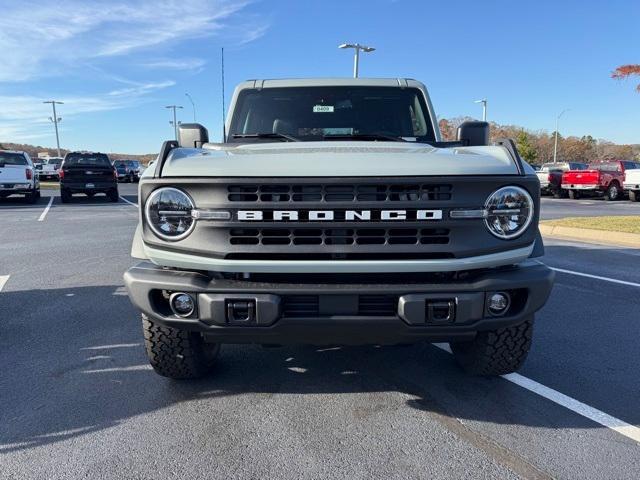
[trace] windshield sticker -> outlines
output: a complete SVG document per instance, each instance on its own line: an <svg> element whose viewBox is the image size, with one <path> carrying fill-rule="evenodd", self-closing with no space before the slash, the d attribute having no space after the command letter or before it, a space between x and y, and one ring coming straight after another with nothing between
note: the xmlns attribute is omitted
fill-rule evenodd
<svg viewBox="0 0 640 480"><path fill-rule="evenodd" d="M316 113L333 113L334 111L334 106L330 105L314 105L313 108L313 112Z"/></svg>
<svg viewBox="0 0 640 480"><path fill-rule="evenodd" d="M352 135L354 134L353 130L355 130L352 128L323 128L321 133L325 136L336 135Z"/></svg>

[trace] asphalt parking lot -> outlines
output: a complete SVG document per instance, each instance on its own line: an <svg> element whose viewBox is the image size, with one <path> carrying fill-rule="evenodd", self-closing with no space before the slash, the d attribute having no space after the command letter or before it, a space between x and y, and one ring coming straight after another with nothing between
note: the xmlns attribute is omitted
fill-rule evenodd
<svg viewBox="0 0 640 480"><path fill-rule="evenodd" d="M174 382L156 375L149 369L143 348L140 322L123 289L122 274L133 263L128 251L137 218L135 185L120 185L121 203L79 197L71 204L61 204L56 190L43 190L43 198L34 206L11 200L0 202L0 365L0 478L385 478L637 478L640 467L640 349L637 342L640 337L640 250L549 240L543 261L558 270L553 296L537 317L533 349L520 375L489 379L466 376L458 369L449 353L436 346L317 348L306 346L266 349L259 346L224 346L220 362L211 377L194 382ZM543 218L566 216L566 211L593 215L609 205L599 200L543 200ZM615 202L616 215L640 215L640 204Z"/></svg>

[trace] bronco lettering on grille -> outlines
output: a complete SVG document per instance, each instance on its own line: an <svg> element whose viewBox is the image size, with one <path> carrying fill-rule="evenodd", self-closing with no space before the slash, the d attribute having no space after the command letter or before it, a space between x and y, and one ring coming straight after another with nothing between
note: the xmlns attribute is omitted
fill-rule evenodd
<svg viewBox="0 0 640 480"><path fill-rule="evenodd" d="M335 221L359 221L363 222L374 221L433 221L442 220L443 217L442 210L405 210L392 209L388 210L241 210L237 211L237 220L242 221Z"/></svg>

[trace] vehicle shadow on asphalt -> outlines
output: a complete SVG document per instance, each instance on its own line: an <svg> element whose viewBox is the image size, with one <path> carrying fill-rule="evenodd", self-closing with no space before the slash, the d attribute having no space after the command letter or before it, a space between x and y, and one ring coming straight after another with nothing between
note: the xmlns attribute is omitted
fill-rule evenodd
<svg viewBox="0 0 640 480"><path fill-rule="evenodd" d="M404 346L326 347L296 346L268 348L252 345L224 345L217 365L207 378L194 381L173 381L156 375L149 367L144 352L140 322L122 287L114 285L0 293L0 363L4 366L0 378L0 454L23 450L70 439L114 427L133 417L163 409L182 402L204 401L213 410L220 410L229 397L258 395L276 402L281 395L346 394L380 392L397 392L403 394L396 407L414 409L454 422L472 421L551 428L594 428L593 424L560 408L551 408L549 403L502 379L466 376L456 365L451 355L427 344ZM346 405L344 422L375 421L375 416L383 413L374 404L367 408Z"/></svg>
<svg viewBox="0 0 640 480"><path fill-rule="evenodd" d="M62 204L59 196L54 196L53 206L62 206L66 207L81 206L97 206L127 204L121 199L116 203L109 202L106 195L98 194L91 198L83 195L72 196L69 203ZM4 209L12 209L18 207L22 209L43 209L48 203L51 196L42 196L36 203L32 204L28 203L21 197L8 197L0 200L0 211ZM130 195L121 195L121 197L133 203L137 203L137 195Z"/></svg>

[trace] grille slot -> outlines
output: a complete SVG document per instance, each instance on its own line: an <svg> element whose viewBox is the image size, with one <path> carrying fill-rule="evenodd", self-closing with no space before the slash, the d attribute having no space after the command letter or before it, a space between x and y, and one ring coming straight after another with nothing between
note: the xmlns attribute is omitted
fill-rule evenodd
<svg viewBox="0 0 640 480"><path fill-rule="evenodd" d="M362 316L394 316L397 314L398 296L392 295L359 295L358 310L358 314Z"/></svg>
<svg viewBox="0 0 640 480"><path fill-rule="evenodd" d="M318 184L292 184L236 185L228 185L228 200L232 202L252 202L279 203L314 202L383 202L446 201L452 199L452 184L393 184L332 185Z"/></svg>
<svg viewBox="0 0 640 480"><path fill-rule="evenodd" d="M399 297L396 295L384 295L364 294L358 296L358 301L357 312L352 312L336 313L336 314L380 317L397 315L397 306ZM286 295L282 297L282 317L317 317L322 316L320 313L320 295Z"/></svg>
<svg viewBox="0 0 640 480"><path fill-rule="evenodd" d="M449 229L439 228L299 228L234 228L229 230L229 242L233 245L291 245L295 246L322 245L346 246L359 245L434 245L449 243Z"/></svg>
<svg viewBox="0 0 640 480"><path fill-rule="evenodd" d="M288 295L283 297L282 306L282 315L285 317L304 317L319 316L319 297L316 295Z"/></svg>

